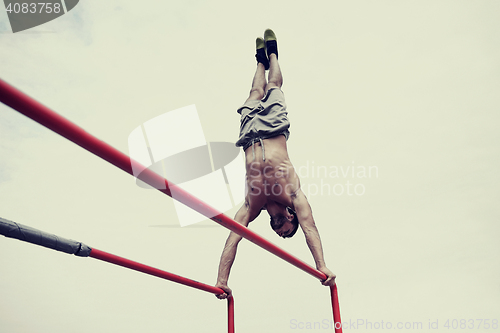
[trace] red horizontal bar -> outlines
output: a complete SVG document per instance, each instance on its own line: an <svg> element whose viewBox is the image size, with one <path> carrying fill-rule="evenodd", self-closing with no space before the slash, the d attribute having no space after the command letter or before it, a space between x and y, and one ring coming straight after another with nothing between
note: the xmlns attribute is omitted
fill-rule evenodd
<svg viewBox="0 0 500 333"><path fill-rule="evenodd" d="M215 294L221 294L225 292L222 289L212 286L171 273L121 257L96 249L92 249L89 256L93 258L124 267L141 272L178 283L201 290Z"/></svg>
<svg viewBox="0 0 500 333"><path fill-rule="evenodd" d="M133 175L132 164L140 165L140 164L108 144L96 138L78 126L15 88L4 81L0 79L0 101L21 113L64 137L128 173ZM167 195L172 196L170 189L175 189L175 199L207 217L265 249L300 269L321 280L326 280L326 275L292 255L288 253L222 213L155 173L146 168L142 167L143 171L140 179Z"/></svg>

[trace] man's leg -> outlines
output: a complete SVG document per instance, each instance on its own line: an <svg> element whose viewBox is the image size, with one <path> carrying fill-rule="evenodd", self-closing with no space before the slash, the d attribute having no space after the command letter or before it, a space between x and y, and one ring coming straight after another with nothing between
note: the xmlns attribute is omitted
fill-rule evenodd
<svg viewBox="0 0 500 333"><path fill-rule="evenodd" d="M276 87L281 88L283 81L282 75L276 54L275 55L274 53L269 55L270 67L268 78L268 83L265 88L265 92L266 94L269 89Z"/></svg>
<svg viewBox="0 0 500 333"><path fill-rule="evenodd" d="M261 100L264 96L264 90L266 86L266 81L265 70L269 68L269 62L265 52L265 41L260 37L256 39L256 50L257 68L253 79L252 86L248 100Z"/></svg>
<svg viewBox="0 0 500 333"><path fill-rule="evenodd" d="M281 88L283 81L282 75L278 61L277 39L274 33L270 28L265 31L265 41L267 49L267 52L270 64L268 79L268 83L265 88L265 94L270 89L276 87Z"/></svg>
<svg viewBox="0 0 500 333"><path fill-rule="evenodd" d="M259 62L257 65L257 68L253 79L252 86L249 97L248 97L247 101L250 100L261 100L264 96L264 90L266 86L266 83L265 68L263 64Z"/></svg>

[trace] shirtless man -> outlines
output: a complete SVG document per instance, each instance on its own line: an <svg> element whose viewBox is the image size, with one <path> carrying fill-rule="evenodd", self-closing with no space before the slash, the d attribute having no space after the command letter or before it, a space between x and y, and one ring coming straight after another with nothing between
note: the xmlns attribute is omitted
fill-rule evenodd
<svg viewBox="0 0 500 333"><path fill-rule="evenodd" d="M246 195L244 204L237 212L234 219L245 227L259 215L262 210L266 209L271 218L271 227L282 238L292 237L300 225L305 235L306 241L316 263L316 268L328 277L321 283L326 286L334 286L336 277L325 265L320 237L313 218L311 208L304 194L300 188L300 181L289 159L286 142L289 135L289 125L283 93L280 89L282 85L282 76L278 62L277 41L273 30L267 29L264 34L265 40L257 37L256 46L257 67L249 97L245 103L237 112L241 114L240 138L235 144L244 148L246 161ZM232 294L227 284L231 267L234 261L238 244L242 237L232 231L226 242L220 261L216 286L226 292L216 297L223 300ZM267 84L265 72L268 68L269 72Z"/></svg>

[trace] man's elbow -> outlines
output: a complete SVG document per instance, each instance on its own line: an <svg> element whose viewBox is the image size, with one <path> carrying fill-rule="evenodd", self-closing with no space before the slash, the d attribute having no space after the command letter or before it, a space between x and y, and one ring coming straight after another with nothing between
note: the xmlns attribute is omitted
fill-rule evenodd
<svg viewBox="0 0 500 333"><path fill-rule="evenodd" d="M312 219L308 219L302 223L301 222L301 227L306 235L313 233L318 233L318 231L314 220L311 218Z"/></svg>
<svg viewBox="0 0 500 333"><path fill-rule="evenodd" d="M315 221L311 215L308 215L308 216L301 218L301 223L300 223L303 228L310 228L315 229L316 227Z"/></svg>

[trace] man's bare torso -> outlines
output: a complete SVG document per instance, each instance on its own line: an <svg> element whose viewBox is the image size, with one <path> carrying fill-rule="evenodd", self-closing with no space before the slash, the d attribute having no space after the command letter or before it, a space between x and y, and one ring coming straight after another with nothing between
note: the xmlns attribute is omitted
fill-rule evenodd
<svg viewBox="0 0 500 333"><path fill-rule="evenodd" d="M299 179L288 156L286 142L286 138L282 135L264 140L263 139L265 161L263 158L263 152L260 142L255 143L253 148L251 146L245 150L246 166L246 199L251 211L259 211L264 208L269 201L274 201L293 209L293 197L300 187Z"/></svg>

